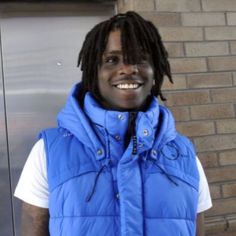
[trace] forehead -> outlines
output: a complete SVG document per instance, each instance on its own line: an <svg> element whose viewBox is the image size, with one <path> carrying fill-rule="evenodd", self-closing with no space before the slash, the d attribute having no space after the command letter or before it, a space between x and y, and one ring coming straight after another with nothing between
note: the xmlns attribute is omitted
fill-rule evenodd
<svg viewBox="0 0 236 236"><path fill-rule="evenodd" d="M138 35L132 35L132 37L129 33L131 32L125 32L125 33L121 30L120 29L116 29L116 30L111 31L108 36L106 46L104 51L102 55L101 56L101 60L103 56L105 57L109 55L114 55L114 54L123 56L124 63L125 62L130 64L138 63L141 59L142 61L144 55L148 57L150 61L151 57L150 59L150 53L146 50L144 45L142 45L142 41L136 36Z"/></svg>
<svg viewBox="0 0 236 236"><path fill-rule="evenodd" d="M132 53L132 51L134 51L144 53L146 52L141 45L140 46L138 41L136 41L137 45L138 44L136 48L133 47L135 43L135 42L133 42L129 39L125 38L124 40L126 41L126 48L123 49L122 45L122 41L121 39L122 33L120 29L115 29L117 30L114 30L109 33L107 43L105 49L104 54L111 52L117 52L115 51L122 53L128 53L126 52ZM127 47L128 45L128 49Z"/></svg>
<svg viewBox="0 0 236 236"><path fill-rule="evenodd" d="M104 54L105 53L107 53L115 51L120 51L120 52L122 51L121 40L121 34L120 30L114 30L116 31L111 31L109 34L107 44L105 50Z"/></svg>

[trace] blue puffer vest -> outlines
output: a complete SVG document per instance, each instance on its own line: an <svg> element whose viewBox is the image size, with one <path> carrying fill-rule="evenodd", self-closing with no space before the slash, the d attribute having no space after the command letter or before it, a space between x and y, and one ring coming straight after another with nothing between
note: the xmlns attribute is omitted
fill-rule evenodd
<svg viewBox="0 0 236 236"><path fill-rule="evenodd" d="M124 139L128 124L129 112L106 111L99 106L89 93L86 94L83 110L79 105L76 98L79 91L79 84L73 90L63 110L58 114L58 128L44 130L40 137L44 139L47 157L47 165L49 188L50 235L55 236L160 236L195 236L199 178L196 162L194 149L189 140L176 132L172 115L165 107L159 105L157 99L153 98L148 110L137 114L135 132L127 148L124 148Z"/></svg>

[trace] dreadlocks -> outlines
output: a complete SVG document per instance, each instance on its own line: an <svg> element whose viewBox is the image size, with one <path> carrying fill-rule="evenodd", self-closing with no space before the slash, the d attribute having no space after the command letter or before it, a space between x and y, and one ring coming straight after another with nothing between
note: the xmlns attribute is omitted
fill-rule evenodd
<svg viewBox="0 0 236 236"><path fill-rule="evenodd" d="M161 88L165 74L173 84L173 82L171 75L170 65L168 61L168 54L162 42L158 29L154 26L152 22L146 20L136 13L130 11L124 14L118 14L107 20L98 24L87 34L78 58L78 67L81 63L82 77L82 85L83 95L89 90L95 97L99 97L98 84L98 69L102 62L102 57L105 50L110 32L119 29L121 32L121 40L124 62L130 64L137 64L142 58L143 52L147 53L152 60L154 72L154 84L152 90L152 94L156 96L160 96L161 100L165 100L161 92Z"/></svg>

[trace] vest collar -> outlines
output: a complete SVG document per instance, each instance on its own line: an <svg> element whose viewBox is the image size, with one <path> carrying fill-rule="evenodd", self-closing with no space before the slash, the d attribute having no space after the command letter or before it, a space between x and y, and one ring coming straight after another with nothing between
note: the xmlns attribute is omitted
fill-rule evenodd
<svg viewBox="0 0 236 236"><path fill-rule="evenodd" d="M99 126L100 128L104 128L108 134L114 137L118 136L122 139L124 139L128 126L129 112L123 112L110 110L106 110L94 99L92 95L88 92L85 97L84 104L84 112L89 118L95 126ZM159 106L158 101L154 96L146 112L142 111L138 112L136 120L136 133L138 144L138 152L144 151L152 147L158 123L159 111Z"/></svg>

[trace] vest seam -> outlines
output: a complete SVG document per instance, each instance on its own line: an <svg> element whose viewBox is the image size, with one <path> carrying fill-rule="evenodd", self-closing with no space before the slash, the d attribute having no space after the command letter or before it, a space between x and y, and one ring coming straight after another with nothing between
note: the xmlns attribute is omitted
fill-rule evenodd
<svg viewBox="0 0 236 236"><path fill-rule="evenodd" d="M107 215L101 216L97 215L93 216L85 215L87 216L78 216L74 215L72 216L62 216L54 217L50 216L50 219L59 219L63 218L61 219L66 218L76 218L74 217L79 218L85 218L89 217L93 218L91 217L96 218L94 217L98 218L96 217L102 217L100 218L105 217L121 217L119 216L113 215L109 215L105 216Z"/></svg>
<svg viewBox="0 0 236 236"><path fill-rule="evenodd" d="M195 220L193 219L183 218L179 218L165 217L145 217L146 219L151 220L159 219L163 220L167 219L168 220L179 220L190 221L195 222Z"/></svg>

